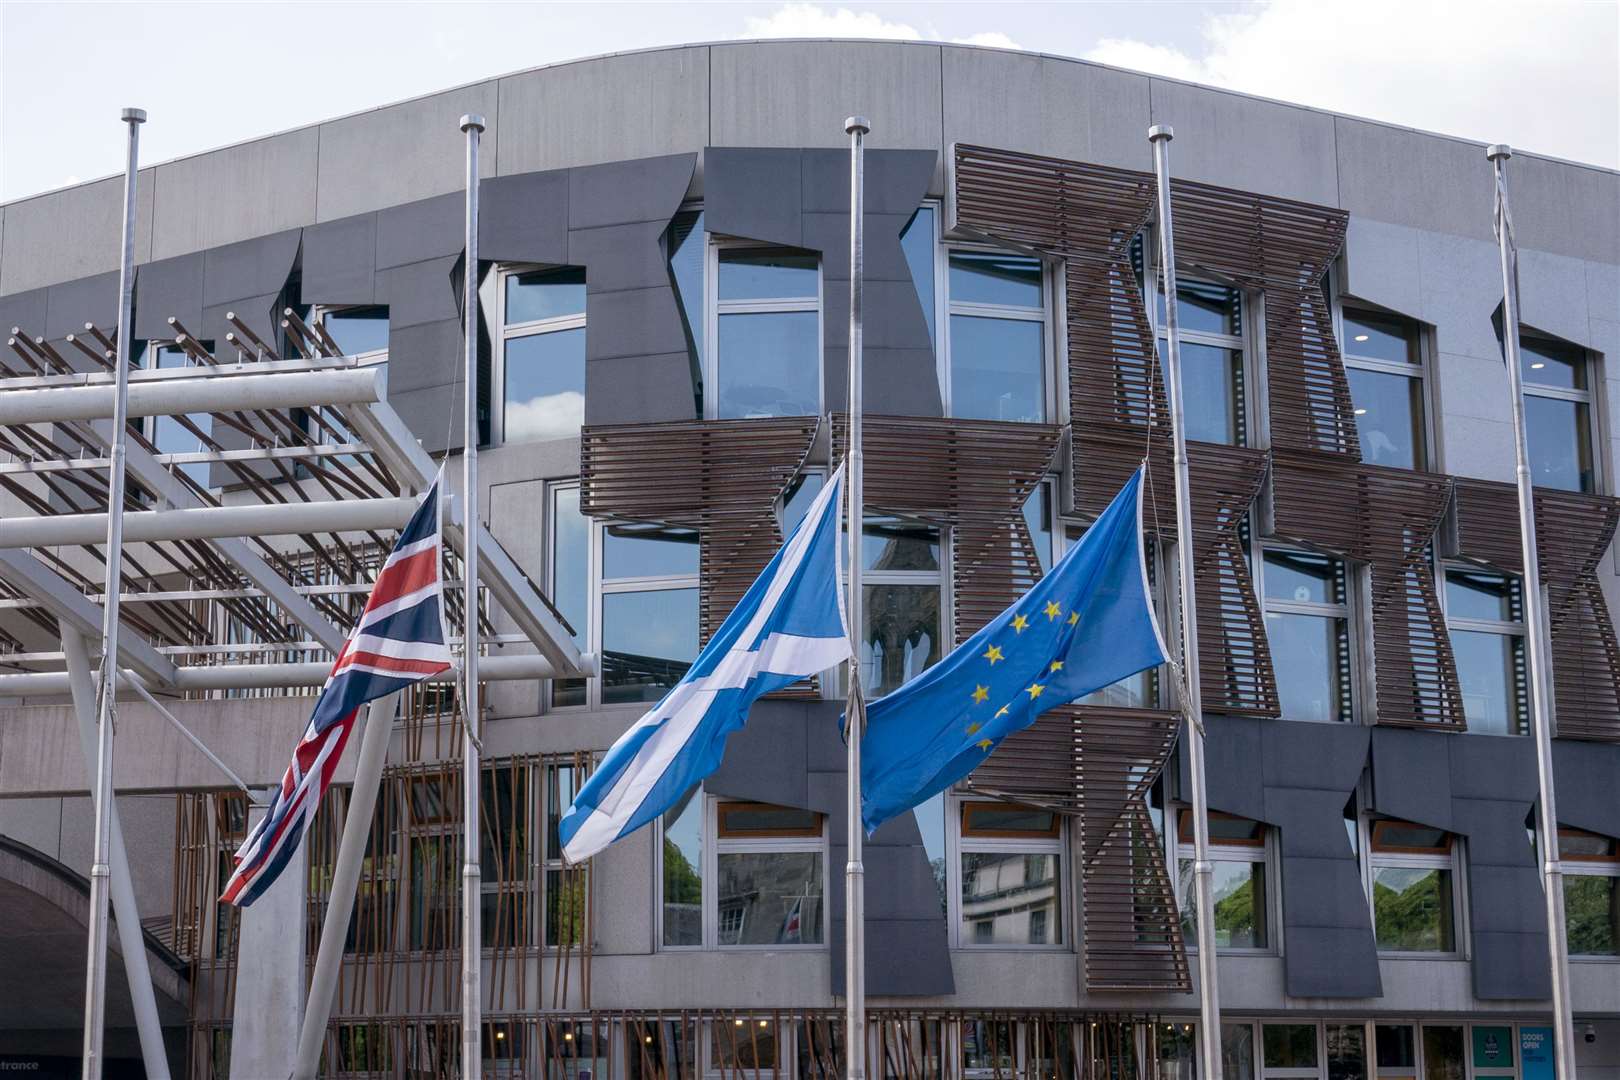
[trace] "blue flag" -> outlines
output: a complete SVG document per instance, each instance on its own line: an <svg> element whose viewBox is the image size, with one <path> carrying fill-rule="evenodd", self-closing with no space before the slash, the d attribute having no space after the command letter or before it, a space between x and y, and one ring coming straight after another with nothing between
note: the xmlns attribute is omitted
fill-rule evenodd
<svg viewBox="0 0 1620 1080"><path fill-rule="evenodd" d="M945 789L972 771L1008 736L1031 725L1039 715L1164 661L1167 653L1151 604L1143 552L1140 496L1143 473L1139 468L1082 538L1030 591L947 657L894 692L869 704L862 748L862 819L868 831Z"/></svg>

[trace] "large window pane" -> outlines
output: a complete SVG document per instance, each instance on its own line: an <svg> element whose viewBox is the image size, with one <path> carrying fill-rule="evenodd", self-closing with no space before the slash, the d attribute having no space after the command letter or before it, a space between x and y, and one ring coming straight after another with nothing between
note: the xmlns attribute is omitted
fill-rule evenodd
<svg viewBox="0 0 1620 1080"><path fill-rule="evenodd" d="M1464 1050L1464 1029L1460 1026L1432 1026L1426 1025L1422 1028L1423 1036L1424 1080L1464 1080L1466 1073Z"/></svg>
<svg viewBox="0 0 1620 1080"><path fill-rule="evenodd" d="M781 517L781 527L784 538L792 534L807 513L825 483L825 476L820 472L803 473L794 481L783 502Z"/></svg>
<svg viewBox="0 0 1620 1080"><path fill-rule="evenodd" d="M1215 933L1217 949L1260 949L1268 946L1265 864L1261 862L1235 861L1215 861L1212 883L1215 906ZM1185 939L1193 942L1196 932L1196 892L1194 888L1192 859L1182 859L1178 868L1178 887Z"/></svg>
<svg viewBox="0 0 1620 1080"><path fill-rule="evenodd" d="M1058 875L1059 859L1057 855L998 852L968 852L962 854L961 881L962 944L978 945L1026 945L1061 944L1062 938L1059 880Z"/></svg>
<svg viewBox="0 0 1620 1080"><path fill-rule="evenodd" d="M932 207L926 206L918 209L901 234L901 245L928 329L931 342L935 340L935 326L936 310L934 269L935 249L935 212Z"/></svg>
<svg viewBox="0 0 1620 1080"><path fill-rule="evenodd" d="M667 236L668 259L670 275L680 309L693 378L697 415L703 415L703 371L706 236L702 211L677 213L672 221Z"/></svg>
<svg viewBox="0 0 1620 1080"><path fill-rule="evenodd" d="M1178 281L1178 305L1177 310L1179 330L1231 336L1242 336L1242 295L1239 290L1215 283ZM1161 284L1157 297L1158 326L1165 327L1166 315Z"/></svg>
<svg viewBox="0 0 1620 1080"><path fill-rule="evenodd" d="M624 523L605 526L603 545L603 579L612 580L696 574L699 566L699 542L697 533L690 529L653 524Z"/></svg>
<svg viewBox="0 0 1620 1080"><path fill-rule="evenodd" d="M584 420L585 365L585 328L576 328L506 339L505 346L504 434L506 442L517 442L576 437Z"/></svg>
<svg viewBox="0 0 1620 1080"><path fill-rule="evenodd" d="M665 813L663 819L662 870L662 941L665 946L702 946L702 861L703 803L699 789L694 788L683 801Z"/></svg>
<svg viewBox="0 0 1620 1080"><path fill-rule="evenodd" d="M1526 733L1526 703L1524 639L1517 635L1473 631L1451 630L1450 635L1463 701L1468 730L1472 732L1521 735Z"/></svg>
<svg viewBox="0 0 1620 1080"><path fill-rule="evenodd" d="M1255 1080L1255 1052L1253 1026L1246 1023L1222 1025L1222 1044L1223 1076L1232 1080Z"/></svg>
<svg viewBox="0 0 1620 1080"><path fill-rule="evenodd" d="M602 695L604 704L658 701L685 673L698 653L698 589L674 589L640 592L610 593L603 596L603 664Z"/></svg>
<svg viewBox="0 0 1620 1080"><path fill-rule="evenodd" d="M1283 719L1319 722L1346 721L1350 720L1347 687L1348 665L1347 661L1348 637L1346 619L1306 614L1269 612L1265 614L1266 632L1272 655Z"/></svg>
<svg viewBox="0 0 1620 1080"><path fill-rule="evenodd" d="M579 490L576 486L552 490L551 598L572 629L575 644L583 648L588 640L589 626L589 575L588 571L589 523L579 508ZM557 706L585 704L585 680L554 680L552 684L552 705Z"/></svg>
<svg viewBox="0 0 1620 1080"><path fill-rule="evenodd" d="M1389 1071L1410 1070L1409 1075L1416 1076L1416 1042L1414 1028L1409 1025L1378 1025L1375 1030L1376 1064L1380 1074Z"/></svg>
<svg viewBox="0 0 1620 1080"><path fill-rule="evenodd" d="M1045 420L1044 355L1044 323L1038 321L957 315L950 319L951 415L964 418L1032 422Z"/></svg>
<svg viewBox="0 0 1620 1080"><path fill-rule="evenodd" d="M1423 432L1422 379L1392 373L1349 367L1347 373L1361 449L1361 460L1365 463L1409 469L1422 469L1426 462Z"/></svg>
<svg viewBox="0 0 1620 1080"><path fill-rule="evenodd" d="M938 528L909 520L868 515L863 526L862 551L864 569L888 571L938 571L940 567L940 532Z"/></svg>
<svg viewBox="0 0 1620 1080"><path fill-rule="evenodd" d="M1385 867L1373 869L1374 916L1378 948L1390 951L1428 951L1449 952L1454 949L1452 884L1450 871L1436 868Z"/></svg>
<svg viewBox="0 0 1620 1080"><path fill-rule="evenodd" d="M1328 1080L1367 1080L1367 1057L1365 1027L1361 1024L1330 1024L1325 1025L1325 1036Z"/></svg>
<svg viewBox="0 0 1620 1080"><path fill-rule="evenodd" d="M1229 444L1242 443L1243 437L1239 384L1242 354L1237 350L1184 341L1181 345L1183 402L1186 421L1186 437L1190 440Z"/></svg>
<svg viewBox="0 0 1620 1080"><path fill-rule="evenodd" d="M546 319L582 315L586 310L585 272L581 267L513 275L506 277L505 321L508 326Z"/></svg>
<svg viewBox="0 0 1620 1080"><path fill-rule="evenodd" d="M718 254L718 298L721 302L772 299L813 298L818 296L818 256L813 253L777 250L723 249Z"/></svg>
<svg viewBox="0 0 1620 1080"><path fill-rule="evenodd" d="M719 384L717 391L717 414L721 419L775 416L814 415L820 410L819 313L811 311L756 313L729 313L718 316Z"/></svg>
<svg viewBox="0 0 1620 1080"><path fill-rule="evenodd" d="M739 945L813 944L822 942L822 853L814 851L785 852L721 853L717 856L717 941L720 946Z"/></svg>
<svg viewBox="0 0 1620 1080"><path fill-rule="evenodd" d="M343 355L352 356L387 350L389 343L389 310L385 305L325 312L322 318L323 326L338 346Z"/></svg>
<svg viewBox="0 0 1620 1080"><path fill-rule="evenodd" d="M1569 952L1573 955L1620 956L1620 878L1569 873L1566 864L1564 894Z"/></svg>
<svg viewBox="0 0 1620 1080"><path fill-rule="evenodd" d="M1420 362L1416 326L1407 320L1391 316L1345 310L1343 317L1344 333L1343 353L1350 356L1370 358L1389 362L1415 364Z"/></svg>
<svg viewBox="0 0 1620 1080"><path fill-rule="evenodd" d="M1585 403L1526 394L1524 399L1528 450L1535 484L1561 490L1594 491L1589 421L1589 406Z"/></svg>
<svg viewBox="0 0 1620 1080"><path fill-rule="evenodd" d="M1340 604L1345 603L1345 586L1343 562L1330 557L1307 552L1267 551L1264 557L1265 598L1305 603Z"/></svg>
<svg viewBox="0 0 1620 1080"><path fill-rule="evenodd" d="M1078 704L1128 708L1157 708L1157 668L1140 672L1078 699Z"/></svg>
<svg viewBox="0 0 1620 1080"><path fill-rule="evenodd" d="M944 793L935 794L913 810L939 899L941 913L945 914L947 910L947 863L946 832L947 826Z"/></svg>
<svg viewBox="0 0 1620 1080"><path fill-rule="evenodd" d="M152 440L159 454L193 453L209 449L196 432L211 438L213 417L210 413L189 414L184 418L190 426L177 416L163 415L154 416ZM164 345L155 347L153 351L154 367L161 369L175 369L193 366L185 351L177 346ZM177 468L202 488L209 488L210 465L205 463L189 463Z"/></svg>
<svg viewBox="0 0 1620 1080"><path fill-rule="evenodd" d="M1547 339L1520 335L1521 373L1524 383L1579 390L1587 388L1587 365L1584 351L1579 347Z"/></svg>
<svg viewBox="0 0 1620 1080"><path fill-rule="evenodd" d="M893 691L939 660L941 655L940 586L936 584L921 585L870 585L863 588L866 628L861 644L863 682L869 697L874 698Z"/></svg>
<svg viewBox="0 0 1620 1080"><path fill-rule="evenodd" d="M1266 1068L1291 1068L1314 1069L1318 1064L1317 1031L1315 1023L1299 1024L1263 1024L1263 1061Z"/></svg>
<svg viewBox="0 0 1620 1080"><path fill-rule="evenodd" d="M1522 617L1518 579L1498 574L1453 569L1446 572L1446 600L1448 617L1507 622L1518 622Z"/></svg>
<svg viewBox="0 0 1620 1080"><path fill-rule="evenodd" d="M949 294L953 303L966 303L1033 308L1042 308L1042 272L1039 260L1031 257L989 252L954 252L949 257Z"/></svg>

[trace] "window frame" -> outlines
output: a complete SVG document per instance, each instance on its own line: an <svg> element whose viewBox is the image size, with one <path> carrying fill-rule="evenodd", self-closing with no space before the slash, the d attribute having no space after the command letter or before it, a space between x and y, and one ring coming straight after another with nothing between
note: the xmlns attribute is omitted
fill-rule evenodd
<svg viewBox="0 0 1620 1080"><path fill-rule="evenodd" d="M705 256L701 372L704 387L703 402L704 420L719 420L720 381L719 322L721 315L813 312L816 316L817 338L815 351L817 359L817 416L829 410L826 398L825 260L823 252L705 232ZM817 291L814 297L802 297L722 301L719 296L719 266L721 250L796 251L815 256Z"/></svg>
<svg viewBox="0 0 1620 1080"><path fill-rule="evenodd" d="M1214 285L1236 291L1240 299L1241 335L1226 335L1178 327L1180 342L1238 350L1243 399L1236 411L1242 438L1231 445L1262 449L1270 447L1269 415L1262 405L1266 392L1264 339L1263 335L1264 295L1208 273L1185 273L1177 266L1177 289L1189 284ZM1157 226L1149 226L1141 231L1143 280L1141 289L1148 322L1155 346L1167 338L1166 328L1159 320L1158 301L1164 288L1158 265Z"/></svg>
<svg viewBox="0 0 1620 1080"><path fill-rule="evenodd" d="M1520 702L1522 730L1497 733L1475 729L1468 725L1465 702L1464 707L1465 730L1472 734L1496 737L1527 737L1531 735L1533 720L1529 686L1529 640L1528 620L1522 617L1518 620L1497 620L1453 615L1450 608L1449 591L1449 577L1452 571L1481 575L1495 575L1508 582L1516 582L1522 611L1529 599L1525 596L1523 576L1471 563L1437 558L1438 570L1439 598L1449 641L1453 631L1484 633L1519 639L1524 660L1526 685L1524 701Z"/></svg>
<svg viewBox="0 0 1620 1080"><path fill-rule="evenodd" d="M1457 961L1470 959L1465 845L1463 836L1449 832L1449 854L1444 856L1378 851L1373 847L1373 837L1379 822L1388 821L1428 828L1436 827L1363 813L1359 818L1358 842L1365 895L1374 936L1377 954L1380 959ZM1381 868L1412 869L1444 869L1451 873L1453 947L1448 950L1423 951L1386 949L1377 945L1377 917L1374 899L1375 871Z"/></svg>
<svg viewBox="0 0 1620 1080"><path fill-rule="evenodd" d="M1596 836L1609 842L1614 851L1607 855L1573 855L1560 853L1559 859L1564 875L1571 876L1608 878L1613 880L1615 889L1620 891L1620 839L1569 826L1559 825L1558 832L1560 843L1566 833L1571 834ZM1566 939L1566 951L1571 961L1614 964L1620 963L1620 955L1596 953L1576 953L1569 949ZM1567 934L1567 913L1566 909L1566 938Z"/></svg>
<svg viewBox="0 0 1620 1080"><path fill-rule="evenodd" d="M1422 466L1414 471L1436 473L1445 471L1441 460L1442 442L1438 434L1442 418L1437 407L1435 391L1436 380L1432 378L1434 347L1430 327L1417 319L1342 294L1337 287L1339 276L1336 268L1328 274L1332 300L1331 310L1333 331L1344 367L1419 379L1418 394L1423 411L1422 424ZM1351 312L1387 319L1400 319L1414 328L1418 356L1416 362L1407 364L1356 355L1347 337L1345 319L1347 307Z"/></svg>
<svg viewBox="0 0 1620 1080"><path fill-rule="evenodd" d="M1275 539L1261 538L1255 529L1249 548L1249 563L1252 582L1260 605L1262 620L1271 612L1344 619L1348 669L1345 673L1350 698L1348 716L1342 720L1331 720L1326 723L1365 724L1376 714L1367 704L1375 700L1375 682L1372 670L1371 615L1362 602L1371 592L1362 586L1364 571L1362 565L1334 553L1319 551ZM1335 560L1343 567L1345 598L1343 603L1288 600L1268 597L1265 584L1266 554L1273 553L1311 555Z"/></svg>
<svg viewBox="0 0 1620 1080"><path fill-rule="evenodd" d="M1209 844L1210 862L1257 863L1264 866L1267 943L1262 947L1217 947L1217 955L1264 956L1281 956L1283 951L1281 928L1282 911L1278 851L1278 830L1265 822L1256 820L1262 831L1259 841L1218 841L1212 836ZM1165 808L1167 827L1163 830L1166 860L1173 887L1179 879L1181 859L1194 860L1191 835L1184 835L1191 826L1191 806L1171 801ZM1208 812L1210 819L1245 820L1240 816L1212 810ZM1196 939L1189 938L1183 943L1187 953L1198 952ZM1179 894L1176 898L1178 917L1183 911Z"/></svg>
<svg viewBox="0 0 1620 1080"><path fill-rule="evenodd" d="M953 315L1041 323L1042 418L1035 423L1058 424L1067 421L1059 412L1062 400L1059 392L1060 372L1056 313L1063 305L1056 303L1059 277L1049 260L1036 253L987 243L964 240L949 240L944 237L942 212L936 211L934 274L936 339L934 343L936 358L936 372L944 418L956 418L951 391L952 354L950 325ZM957 301L950 296L950 258L955 253L972 254L995 254L1029 258L1036 262L1041 271L1040 308Z"/></svg>
<svg viewBox="0 0 1620 1080"><path fill-rule="evenodd" d="M946 791L944 803L946 814L946 917L949 935L949 949L988 953L1072 952L1077 931L1073 895L1075 891L1069 884L1072 863L1067 822L1057 814L1058 832L1052 837L995 838L981 835L964 837L962 825L967 805L975 802L998 803L1011 801ZM1056 859L1056 908L1063 922L1060 928L1061 940L1039 944L974 943L963 934L962 892L962 856L971 853L1030 855L1050 855Z"/></svg>
<svg viewBox="0 0 1620 1080"><path fill-rule="evenodd" d="M1592 464L1592 481L1590 490L1582 489L1576 493L1587 494L1604 494L1607 490L1607 471L1605 464L1607 445L1602 404L1603 395L1594 392L1594 387L1603 385L1603 376L1597 355L1594 351L1574 342L1529 330L1521 325L1520 332L1521 347L1525 342L1546 342L1578 352L1586 384L1585 389L1565 388L1534 382L1521 371L1522 396L1564 401L1586 405L1586 449Z"/></svg>
<svg viewBox="0 0 1620 1080"><path fill-rule="evenodd" d="M506 322L507 279L525 274L584 269L578 266L518 263L501 265L485 278L484 289L493 289L493 295L481 296L481 305L486 312L494 311L493 324L489 327L491 344L490 385L489 446L494 447L506 445L507 340L577 329L587 329L588 309L581 313L524 322L508 326Z"/></svg>
<svg viewBox="0 0 1620 1080"><path fill-rule="evenodd" d="M380 308L390 313L389 325L391 330L391 312L388 304L336 304L332 305L318 304L311 309L310 320L312 325L319 324L324 330L324 320L329 315ZM364 362L385 360L389 353L389 347L380 348L354 354L343 354L347 359Z"/></svg>

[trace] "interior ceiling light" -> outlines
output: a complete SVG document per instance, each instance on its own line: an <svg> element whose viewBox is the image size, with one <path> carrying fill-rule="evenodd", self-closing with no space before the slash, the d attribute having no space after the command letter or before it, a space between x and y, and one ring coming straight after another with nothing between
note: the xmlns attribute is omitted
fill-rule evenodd
<svg viewBox="0 0 1620 1080"><path fill-rule="evenodd" d="M1369 339L1369 335L1365 334L1359 334L1354 337L1355 342L1364 342Z"/></svg>

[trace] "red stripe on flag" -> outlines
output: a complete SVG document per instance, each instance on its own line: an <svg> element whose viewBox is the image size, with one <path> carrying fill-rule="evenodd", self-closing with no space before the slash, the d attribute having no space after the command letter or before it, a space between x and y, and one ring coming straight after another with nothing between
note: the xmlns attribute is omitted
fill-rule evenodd
<svg viewBox="0 0 1620 1080"><path fill-rule="evenodd" d="M370 594L364 611L368 613L376 608L433 584L438 579L439 563L439 549L436 545L386 567L379 575Z"/></svg>

